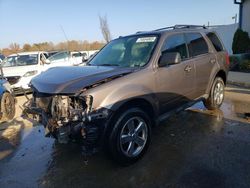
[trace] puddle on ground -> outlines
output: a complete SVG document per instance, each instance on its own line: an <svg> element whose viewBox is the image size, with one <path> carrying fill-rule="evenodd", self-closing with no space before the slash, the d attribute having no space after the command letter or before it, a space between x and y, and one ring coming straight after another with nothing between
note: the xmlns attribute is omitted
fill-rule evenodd
<svg viewBox="0 0 250 188"><path fill-rule="evenodd" d="M249 118L250 110L250 101L244 101L244 97L240 100L235 100L226 98L223 103L219 110L207 110L203 104L203 102L199 102L195 104L189 108L187 109L196 112L197 112L210 115L215 116L218 118L223 118L231 120L235 120L247 123L250 123L250 116Z"/></svg>
<svg viewBox="0 0 250 188"><path fill-rule="evenodd" d="M24 128L22 134L21 143L16 152L14 152L10 158L0 161L0 182L0 187L32 187L37 184L37 180L41 177L41 174L45 172L48 166L51 159L51 154L53 150L53 146L54 140L44 137L44 131L42 126L38 126L33 128L29 127L28 128ZM5 177L4 182L1 177Z"/></svg>

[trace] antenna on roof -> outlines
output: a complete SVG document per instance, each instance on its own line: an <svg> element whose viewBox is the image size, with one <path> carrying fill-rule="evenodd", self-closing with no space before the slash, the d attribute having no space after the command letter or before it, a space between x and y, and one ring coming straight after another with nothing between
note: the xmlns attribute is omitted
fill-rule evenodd
<svg viewBox="0 0 250 188"><path fill-rule="evenodd" d="M69 51L69 41L67 36L62 25L60 25L60 27L62 31L67 42L68 49Z"/></svg>

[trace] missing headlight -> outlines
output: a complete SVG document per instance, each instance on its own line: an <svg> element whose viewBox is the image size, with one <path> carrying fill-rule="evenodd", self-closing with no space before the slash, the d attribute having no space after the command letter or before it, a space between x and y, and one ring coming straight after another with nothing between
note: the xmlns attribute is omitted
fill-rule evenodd
<svg viewBox="0 0 250 188"><path fill-rule="evenodd" d="M89 99L93 98L88 96L80 98L78 97L73 97L57 95L58 96L53 97L51 104L51 115L54 120L56 120L59 125L67 123L70 121L81 121L86 114L87 113L91 110L92 100Z"/></svg>

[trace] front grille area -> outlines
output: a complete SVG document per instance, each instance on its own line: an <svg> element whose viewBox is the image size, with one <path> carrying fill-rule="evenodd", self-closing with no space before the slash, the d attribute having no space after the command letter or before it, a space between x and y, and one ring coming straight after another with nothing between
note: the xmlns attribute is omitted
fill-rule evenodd
<svg viewBox="0 0 250 188"><path fill-rule="evenodd" d="M17 88L13 88L13 91L15 95L18 95L26 93L27 94L31 93L33 91L30 89L24 89L20 87L15 87Z"/></svg>
<svg viewBox="0 0 250 188"><path fill-rule="evenodd" d="M21 77L19 76L9 76L11 77L6 77L6 78L11 85L15 84L19 81Z"/></svg>

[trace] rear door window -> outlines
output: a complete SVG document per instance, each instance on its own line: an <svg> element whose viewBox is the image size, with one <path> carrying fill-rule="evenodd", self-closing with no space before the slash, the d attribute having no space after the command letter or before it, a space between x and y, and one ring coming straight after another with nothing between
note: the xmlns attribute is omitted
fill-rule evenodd
<svg viewBox="0 0 250 188"><path fill-rule="evenodd" d="M69 57L69 52L59 52L55 54L50 57L49 58L50 62L53 63L53 61L62 60L63 60Z"/></svg>
<svg viewBox="0 0 250 188"><path fill-rule="evenodd" d="M205 40L201 34L199 33L186 33L185 36L186 34L187 43L190 57L194 57L200 55L208 53L208 46Z"/></svg>
<svg viewBox="0 0 250 188"><path fill-rule="evenodd" d="M175 34L177 35L172 35L168 37L167 38L163 45L162 50L162 52L179 52L181 56L182 59L186 59L188 56L186 44L184 35L182 34Z"/></svg>
<svg viewBox="0 0 250 188"><path fill-rule="evenodd" d="M79 52L78 53L74 53L73 52L72 57L81 57L83 55Z"/></svg>
<svg viewBox="0 0 250 188"><path fill-rule="evenodd" d="M210 32L206 33L207 36L212 43L217 52L223 51L224 49L222 44L216 34L212 32Z"/></svg>

